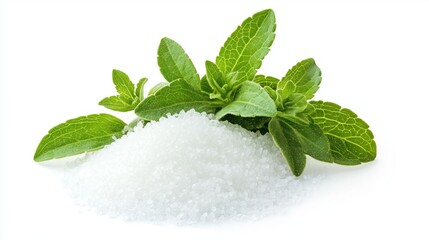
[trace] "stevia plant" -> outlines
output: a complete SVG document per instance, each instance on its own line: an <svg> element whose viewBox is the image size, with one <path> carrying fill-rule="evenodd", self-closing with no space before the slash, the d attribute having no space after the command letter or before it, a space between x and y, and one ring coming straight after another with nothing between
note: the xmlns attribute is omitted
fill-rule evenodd
<svg viewBox="0 0 429 240"><path fill-rule="evenodd" d="M345 165L354 165L374 160L376 156L376 145L368 125L353 112L334 103L330 102L312 100L321 82L321 71L312 58L306 59L293 66L281 79L256 73L274 40L276 26L274 12L269 9L257 13L243 22L225 42L214 62L210 61L205 62L206 73L201 78L189 57L178 43L168 38L162 38L158 50L158 63L161 72L167 82L161 82L153 87L146 98L142 95L147 78L143 78L134 85L126 74L118 70L113 70L112 76L118 95L104 98L98 103L111 110L123 112L134 111L138 118L129 125L133 126L138 122L155 121L166 115L193 109L200 112L213 113L216 119L238 124L250 131L269 132L295 176L301 175L306 165L306 154L320 161ZM125 134L130 127L120 119L108 114L95 114L69 120L52 128L41 141L34 156L34 160L38 162L74 155L99 149Z"/></svg>

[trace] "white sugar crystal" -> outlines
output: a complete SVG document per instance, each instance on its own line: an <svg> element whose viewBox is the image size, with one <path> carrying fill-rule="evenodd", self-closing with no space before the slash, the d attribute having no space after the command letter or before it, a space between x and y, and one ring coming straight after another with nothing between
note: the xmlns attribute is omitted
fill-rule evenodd
<svg viewBox="0 0 429 240"><path fill-rule="evenodd" d="M137 220L183 224L190 224L204 222L217 222L229 219L256 219L279 210L298 200L303 192L304 182L310 178L296 178L289 171L280 153L273 143L269 134L264 135L247 131L236 125L215 120L209 115L191 110L149 123L144 128L140 123L132 131L103 149L76 161L75 166L67 172L64 181L66 187L79 204L100 213L131 220Z"/></svg>

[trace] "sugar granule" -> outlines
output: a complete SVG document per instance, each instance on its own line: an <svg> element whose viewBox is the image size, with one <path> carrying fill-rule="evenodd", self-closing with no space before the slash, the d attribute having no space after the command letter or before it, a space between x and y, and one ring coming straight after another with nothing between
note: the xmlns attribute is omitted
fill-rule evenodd
<svg viewBox="0 0 429 240"><path fill-rule="evenodd" d="M102 214L125 219L182 224L217 222L229 219L253 219L276 212L299 200L305 184L310 178L296 178L289 171L279 151L273 143L269 134L264 135L247 131L239 126L214 120L212 116L192 110L161 119L157 122L148 123L144 128L140 124L127 134L101 150L87 155L81 159L65 174L64 185L74 199L81 205Z"/></svg>

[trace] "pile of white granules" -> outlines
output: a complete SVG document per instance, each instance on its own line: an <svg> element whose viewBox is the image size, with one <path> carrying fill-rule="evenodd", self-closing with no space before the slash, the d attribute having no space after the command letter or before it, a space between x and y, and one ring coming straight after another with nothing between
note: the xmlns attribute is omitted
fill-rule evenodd
<svg viewBox="0 0 429 240"><path fill-rule="evenodd" d="M269 134L264 135L247 131L239 126L215 120L209 115L191 110L161 119L157 122L148 123L144 128L140 124L126 135L102 149L74 162L74 166L65 173L64 185L78 204L101 214L130 220L147 221L161 223L186 224L217 222L228 220L248 220L255 219L284 210L289 205L300 200L308 181L314 181L314 177L294 177L288 169L284 159L272 141Z"/></svg>

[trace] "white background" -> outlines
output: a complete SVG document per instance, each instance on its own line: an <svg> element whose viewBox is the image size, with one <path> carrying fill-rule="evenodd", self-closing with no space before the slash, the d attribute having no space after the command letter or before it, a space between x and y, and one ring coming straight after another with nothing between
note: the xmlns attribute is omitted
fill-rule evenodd
<svg viewBox="0 0 429 240"><path fill-rule="evenodd" d="M429 3L422 1L359 1L353 2L289 1L152 1L34 1L4 1L2 7L1 48L1 206L0 239L283 239L287 238L298 239L428 239L429 207L428 146L427 105L429 56ZM307 171L317 171L328 176L298 205L289 209L287 214L263 219L257 222L184 227L155 225L136 222L124 222L79 211L62 191L57 169L61 167L60 163L35 164L31 159L39 141L51 127L70 118L93 113L109 112L96 104L102 98L115 93L111 80L111 69L116 68L125 71L135 81L144 76L150 79L149 86L162 80L156 62L156 51L160 38L167 36L179 42L191 57L201 74L205 59L213 60L227 37L246 17L266 8L274 9L277 19L277 35L272 49L259 72L279 77L283 76L289 67L307 57L315 58L323 73L323 81L316 98L336 102L355 111L370 124L378 145L378 156L375 162L352 168L310 162ZM117 115L126 120L133 118L131 113Z"/></svg>

